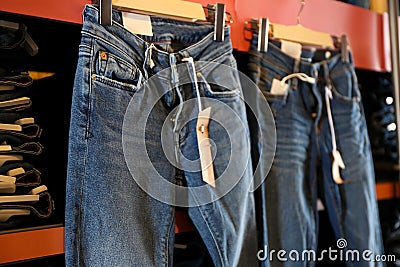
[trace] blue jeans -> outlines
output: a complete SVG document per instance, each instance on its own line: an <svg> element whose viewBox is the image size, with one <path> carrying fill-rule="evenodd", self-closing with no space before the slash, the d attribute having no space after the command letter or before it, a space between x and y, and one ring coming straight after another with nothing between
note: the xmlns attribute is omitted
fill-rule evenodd
<svg viewBox="0 0 400 267"><path fill-rule="evenodd" d="M340 0L343 2L354 5L364 8L369 9L370 5L370 0Z"/></svg>
<svg viewBox="0 0 400 267"><path fill-rule="evenodd" d="M369 140L363 112L360 94L351 57L349 62L342 61L340 52L333 53L330 58L312 63L313 53L303 49L302 60L297 60L282 52L278 43L269 43L267 53L257 52L257 35L252 42L248 66L252 80L256 82L269 102L274 115L277 133L277 144L274 162L265 182L266 192L265 207L270 251L283 249L288 253L293 249L300 253L305 250L317 250L318 224L317 199L321 198L327 211L336 237L346 239L347 245L346 249L363 251L369 249L375 255L383 254L379 219L375 193L374 172ZM341 153L345 166L340 172L343 184L334 183L332 172L332 158L333 142L328 117L329 109L326 104L325 93L326 86L330 86L333 96L330 103L337 148ZM288 90L281 94L274 94L271 90L273 79L281 80L292 73L303 73L315 79L316 83L312 84L295 77L288 80ZM271 266L314 266L316 261L291 261L283 262L274 257L271 262ZM382 262L348 261L347 266L383 266ZM338 249L335 243L331 245L332 249Z"/></svg>
<svg viewBox="0 0 400 267"><path fill-rule="evenodd" d="M247 124L244 104L240 97L241 91L240 82L235 79L227 79L232 85L226 88L205 83L202 79L215 73L207 64L200 66L195 61L212 62L228 65L235 69L236 63L233 57L228 28L226 28L224 42L213 42L213 26L196 24L152 18L154 37L138 36L123 29L120 13L113 12L114 25L105 27L98 24L98 9L88 5L84 11L84 21L73 95L69 142L65 227L66 235L66 266L173 266L174 224L174 206L156 199L145 192L133 178L147 181L147 189L160 188L159 183L152 183L154 174L146 171L149 165L153 166L166 182L185 184L190 188L204 185L201 173L185 166L199 157L196 136L196 120L190 120L185 124L185 119L197 114L199 108L184 101L199 99L198 91L205 107L209 107L212 100L227 105L233 111L229 114L213 107L211 117L221 115L229 121L235 116ZM209 197L214 200L207 204L189 205L198 201L198 195L187 194L188 213L209 251L215 266L257 266L257 244L253 194L248 192L252 174L249 152L248 128L243 131L235 130L230 133L241 150L234 153L242 158L235 164L247 166L239 182L226 194L217 199L219 177L224 171L230 157L231 144L224 129L211 120L208 133L218 149L213 163L218 185L215 190L208 186ZM170 143L179 149L176 168L163 154L173 150L163 151L161 144L161 127L168 124L167 139L172 134L174 138ZM135 124L128 121L128 131L124 122L130 116L140 121L151 108L143 139L136 137ZM124 157L123 137L132 144L134 157ZM151 103L157 99L156 90L166 91L152 108ZM174 198L175 192L161 187L165 196ZM133 176L129 170L136 167L141 173L140 177ZM161 78L149 83L154 74L161 74ZM139 150L140 142L145 142L146 148ZM178 82L187 79L187 84L178 86ZM139 87L147 82L155 87ZM132 100L137 111L133 112L130 105ZM199 79L197 87L193 80L195 76ZM189 65L188 58L194 59L195 63ZM229 77L237 75L233 72L225 74ZM182 74L182 67L190 72ZM150 158L151 162L146 161L146 155Z"/></svg>

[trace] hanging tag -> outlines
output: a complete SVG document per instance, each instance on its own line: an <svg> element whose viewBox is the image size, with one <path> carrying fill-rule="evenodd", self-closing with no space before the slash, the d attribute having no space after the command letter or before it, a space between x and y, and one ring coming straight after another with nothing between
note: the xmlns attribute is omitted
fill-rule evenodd
<svg viewBox="0 0 400 267"><path fill-rule="evenodd" d="M43 192L48 190L46 186L45 185L41 185L41 186L35 188L31 190L28 194L33 195L38 195Z"/></svg>
<svg viewBox="0 0 400 267"><path fill-rule="evenodd" d="M272 82L272 86L270 92L270 93L276 95L285 95L289 87L289 85L285 83L283 83L279 80L275 79L274 78Z"/></svg>
<svg viewBox="0 0 400 267"><path fill-rule="evenodd" d="M5 144L1 144L0 146L0 150L1 152L6 151L12 151L12 147L9 145Z"/></svg>
<svg viewBox="0 0 400 267"><path fill-rule="evenodd" d="M300 60L301 55L302 51L302 46L300 43L296 43L283 40L281 40L281 50L286 54L298 60Z"/></svg>
<svg viewBox="0 0 400 267"><path fill-rule="evenodd" d="M340 175L340 169L345 169L345 165L342 158L340 152L337 150L333 150L335 151L332 151L333 160L332 167L332 171L333 179L336 184L343 184L344 182Z"/></svg>
<svg viewBox="0 0 400 267"><path fill-rule="evenodd" d="M149 36L153 36L152 27L150 16L142 15L126 12L121 12L122 14L124 27L133 33L138 34Z"/></svg>
<svg viewBox="0 0 400 267"><path fill-rule="evenodd" d="M17 168L15 168L8 171L7 174L9 176L14 176L14 177L18 175L25 174L25 170L21 167Z"/></svg>
<svg viewBox="0 0 400 267"><path fill-rule="evenodd" d="M28 118L22 118L14 122L14 124L21 125L33 124L35 122L34 118L30 117Z"/></svg>
<svg viewBox="0 0 400 267"><path fill-rule="evenodd" d="M197 124L196 128L198 145L200 158L201 166L203 181L212 186L215 187L215 181L213 163L211 148L208 129L211 109L210 107L206 109L199 112L197 120Z"/></svg>
<svg viewBox="0 0 400 267"><path fill-rule="evenodd" d="M22 131L22 127L20 125L12 124L6 124L0 123L0 130L9 131L13 131L20 132Z"/></svg>

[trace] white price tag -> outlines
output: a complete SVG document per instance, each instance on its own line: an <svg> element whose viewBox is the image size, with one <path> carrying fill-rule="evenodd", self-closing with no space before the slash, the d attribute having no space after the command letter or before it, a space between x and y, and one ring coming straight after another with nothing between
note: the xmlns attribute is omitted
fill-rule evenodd
<svg viewBox="0 0 400 267"><path fill-rule="evenodd" d="M149 36L153 36L152 27L150 16L142 15L126 12L122 12L124 27L133 33L138 34Z"/></svg>
<svg viewBox="0 0 400 267"><path fill-rule="evenodd" d="M287 91L289 87L289 85L285 83L283 83L279 80L275 79L274 78L272 82L272 86L270 92L270 93L276 95L282 95L286 94Z"/></svg>
<svg viewBox="0 0 400 267"><path fill-rule="evenodd" d="M209 124L211 109L210 107L206 109L199 112L198 116L196 129L197 134L198 146L200 158L202 174L203 181L212 186L215 187L215 178L214 174L213 161L209 136Z"/></svg>

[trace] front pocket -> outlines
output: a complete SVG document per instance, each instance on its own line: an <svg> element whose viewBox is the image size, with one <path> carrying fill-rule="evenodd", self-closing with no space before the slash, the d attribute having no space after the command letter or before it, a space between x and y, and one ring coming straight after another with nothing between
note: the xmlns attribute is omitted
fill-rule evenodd
<svg viewBox="0 0 400 267"><path fill-rule="evenodd" d="M134 90L139 84L142 77L140 70L135 63L129 61L123 58L112 53L100 50L97 54L92 79L110 86L128 90Z"/></svg>
<svg viewBox="0 0 400 267"><path fill-rule="evenodd" d="M235 97L240 95L240 84L238 76L236 75L235 70L229 67L226 67L221 70L210 72L208 76L206 77L203 76L203 73L199 72L197 73L198 77L198 81L200 86L204 90L206 97L217 98L224 98ZM221 75L216 75L214 74L220 72ZM228 74L225 70L229 70Z"/></svg>
<svg viewBox="0 0 400 267"><path fill-rule="evenodd" d="M332 82L332 86L333 98L339 100L346 102L360 102L361 100L360 93L354 68L348 64L349 65L340 66L337 68L332 70L330 74L330 78Z"/></svg>

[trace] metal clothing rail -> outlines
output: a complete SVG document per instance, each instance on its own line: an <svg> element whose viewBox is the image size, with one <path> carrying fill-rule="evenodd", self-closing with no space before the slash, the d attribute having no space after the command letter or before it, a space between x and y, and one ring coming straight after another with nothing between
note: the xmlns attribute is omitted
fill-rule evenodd
<svg viewBox="0 0 400 267"><path fill-rule="evenodd" d="M399 134L400 121L400 71L399 32L398 22L399 10L399 5L398 0L388 0L389 24L390 43L391 51L391 60L392 76L394 95L395 105L395 109L397 132L397 149L398 155L400 155L400 133ZM400 156L398 157L398 166L400 166ZM399 173L399 180L400 178L400 171Z"/></svg>
<svg viewBox="0 0 400 267"><path fill-rule="evenodd" d="M338 36L344 34L348 37L350 46L352 48L355 65L358 68L382 72L390 72L390 57L388 51L388 34L385 30L386 14L382 15L369 10L337 1L327 0L306 0L307 4L302 12L301 24L308 28ZM234 49L247 52L249 45L244 32L245 22L255 18L266 17L273 23L291 25L296 24L300 0L220 0L216 1L204 0L188 0L186 1L201 3L204 7L211 3L220 2L226 5L226 11L232 14L233 23L231 23L231 38ZM92 0L63 0L59 1L45 0L0 0L0 11L15 13L77 23L82 23L82 11L85 4L90 4Z"/></svg>

